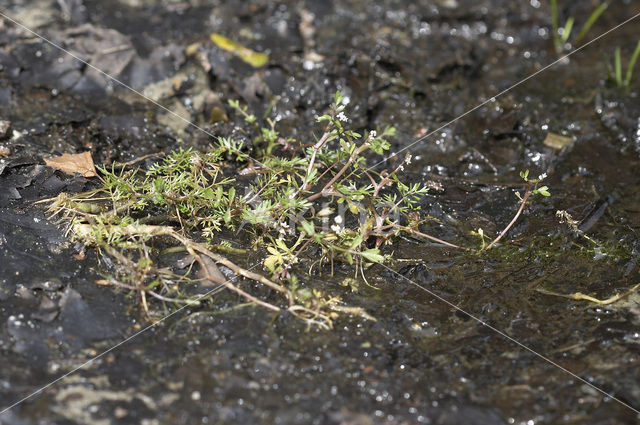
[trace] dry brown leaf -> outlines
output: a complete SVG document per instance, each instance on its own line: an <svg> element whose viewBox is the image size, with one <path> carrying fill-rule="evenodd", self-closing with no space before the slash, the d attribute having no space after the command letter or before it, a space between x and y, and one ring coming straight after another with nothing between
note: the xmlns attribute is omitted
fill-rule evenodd
<svg viewBox="0 0 640 425"><path fill-rule="evenodd" d="M68 174L78 173L85 177L95 177L97 174L91 155L89 151L78 154L64 154L60 156L46 159L44 159L47 166L60 170Z"/></svg>

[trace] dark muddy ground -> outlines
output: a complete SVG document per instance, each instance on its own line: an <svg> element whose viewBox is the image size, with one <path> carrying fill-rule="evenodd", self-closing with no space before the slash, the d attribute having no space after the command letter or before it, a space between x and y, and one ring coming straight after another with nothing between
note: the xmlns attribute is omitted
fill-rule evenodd
<svg viewBox="0 0 640 425"><path fill-rule="evenodd" d="M334 331L307 330L298 321L249 307L218 314L176 315L0 416L1 424L187 424L202 423L467 424L639 424L637 414L383 268L370 271L375 290L362 284L357 294L338 288L349 303L366 307L378 322L340 317ZM393 247L396 261L391 267L639 410L640 297L634 296L605 308L535 292L540 288L565 293L579 291L605 298L639 282L637 232L640 225L640 74L626 93L607 84L605 60L619 44L627 58L640 36L635 20L410 149L414 156L411 172L416 180L438 178L445 190L424 200L424 209L444 223L431 229L439 237L478 245L467 233L479 227L494 235L510 220L518 204L514 193L519 171L548 172L552 197L534 203L507 237L512 242L483 256L472 256L407 239ZM349 116L357 130L390 123L398 127L396 150L555 60L547 2L441 0L421 1L292 1L4 0L0 10L217 135L242 137L239 120L210 122L212 108L238 98L259 114L270 105L283 133L310 140L316 115L324 112L336 88L349 98ZM93 283L108 264L98 263L95 251L84 260L74 258L77 250L33 202L64 191L76 192L94 187L99 182L66 175L43 166L42 157L90 150L98 163L108 164L181 146L206 146L208 137L8 21L0 19L0 119L12 123L0 143L0 407L8 406L147 325L134 299ZM269 55L268 66L256 70L206 41L213 30ZM594 28L591 38L639 12L639 2L614 1ZM559 208L571 212L602 246L594 251L584 239L569 237L554 215ZM561 2L563 14L584 23L593 1ZM571 136L574 142L562 152L542 144L547 131ZM214 312L239 301L223 292L206 311ZM198 56L185 55L186 45L202 42Z"/></svg>

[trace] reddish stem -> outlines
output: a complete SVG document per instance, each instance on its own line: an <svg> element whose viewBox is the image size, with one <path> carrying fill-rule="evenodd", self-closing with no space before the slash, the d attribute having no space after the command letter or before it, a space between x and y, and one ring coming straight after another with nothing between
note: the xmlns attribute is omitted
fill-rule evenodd
<svg viewBox="0 0 640 425"><path fill-rule="evenodd" d="M526 189L519 208L517 212L511 221L504 229L497 238L496 238L487 246L482 250L487 250L489 249L505 236L505 235L513 226L516 222L523 211L528 199L531 194L531 183L527 183Z"/></svg>

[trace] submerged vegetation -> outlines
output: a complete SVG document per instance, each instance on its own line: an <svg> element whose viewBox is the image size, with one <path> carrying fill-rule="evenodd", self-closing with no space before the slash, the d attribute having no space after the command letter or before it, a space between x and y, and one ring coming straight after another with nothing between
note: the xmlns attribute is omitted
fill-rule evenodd
<svg viewBox="0 0 640 425"><path fill-rule="evenodd" d="M199 303L201 296L191 290L195 283L224 286L249 301L276 312L287 310L305 321L327 328L340 311L371 318L363 309L345 306L330 288L311 285L308 278L313 274L334 273L336 263L350 266L356 278L366 279L365 271L371 264L383 262L391 258L385 247L403 234L464 250L468 249L423 233L419 227L431 218L421 215L419 201L428 191L441 189L436 182L406 183L402 175L412 156L407 155L388 170L376 171L366 166L369 154L381 155L388 151L395 128L373 129L361 134L349 129L342 96L338 91L328 112L316 120L324 128L320 137L312 143L303 144L282 137L271 119L264 128L257 124L257 118L236 102L229 103L250 125L256 125L256 135L250 148L227 138L220 138L206 150L178 149L145 170L110 167L101 169L103 184L100 188L73 196L64 194L48 201L50 214L61 217L74 239L86 246L93 246L114 265L113 272L99 283L137 292L146 313L151 316L148 297L170 304ZM491 248L506 234L522 213L531 195L549 196L548 187L539 185L546 175L531 180L528 171L522 173L525 191L516 214L504 230L487 245L483 242L482 251ZM261 262L249 269L241 267L228 258L243 252L221 236L230 231L247 235L251 248L260 252ZM187 257L179 260L181 268L166 259L181 252ZM268 296L255 287L256 283L273 290ZM191 273L191 267L197 264L199 273Z"/></svg>

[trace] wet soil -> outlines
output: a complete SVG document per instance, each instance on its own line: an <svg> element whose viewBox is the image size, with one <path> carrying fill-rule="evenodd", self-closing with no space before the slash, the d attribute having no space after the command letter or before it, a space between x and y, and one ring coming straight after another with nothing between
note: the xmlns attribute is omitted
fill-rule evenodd
<svg viewBox="0 0 640 425"><path fill-rule="evenodd" d="M606 81L606 60L618 44L627 58L640 35L637 22L630 23L408 149L415 156L409 171L415 180L438 180L445 190L424 198L423 209L438 220L428 230L439 237L469 245L481 243L468 233L480 227L493 235L508 223L518 206L519 171L530 168L533 176L546 172L553 197L534 201L507 237L509 243L483 255L469 255L407 238L392 246L395 274L379 266L369 270L371 287L361 284L357 292L339 285L342 276L316 278L377 318L376 322L347 317L338 318L334 331L309 330L297 320L252 307L233 307L239 300L227 292L218 294L213 305L176 314L0 416L1 424L191 424L195 423L438 424L638 424L636 413L424 291L417 283L633 407L639 409L640 296L635 295L607 308L541 293L537 289L566 293L581 292L606 298L639 282L637 231L640 225L640 110L638 75L629 90L621 91ZM550 16L547 2L441 0L427 1L192 1L2 0L0 10L214 134L246 139L242 125L224 105L228 99L239 99L258 115L269 109L283 133L312 141L315 117L324 112L337 88L347 96L350 121L357 131L391 123L399 129L392 150L398 150L557 59L549 36ZM209 137L7 20L0 20L0 120L11 122L0 142L0 407L9 406L148 325L133 297L93 284L110 266L89 250L85 258L34 202L64 191L80 192L100 183L44 167L42 157L90 150L97 163L106 165L184 146L206 146ZM254 69L206 40L215 31L270 56L266 67ZM638 2L615 1L592 30L592 38L640 11ZM554 216L557 209L569 211L600 247L570 235ZM563 6L562 13L584 23L593 2L579 1ZM543 144L547 132L568 135L574 141L562 151ZM185 49L200 42L195 56ZM230 119L211 113L218 106Z"/></svg>

